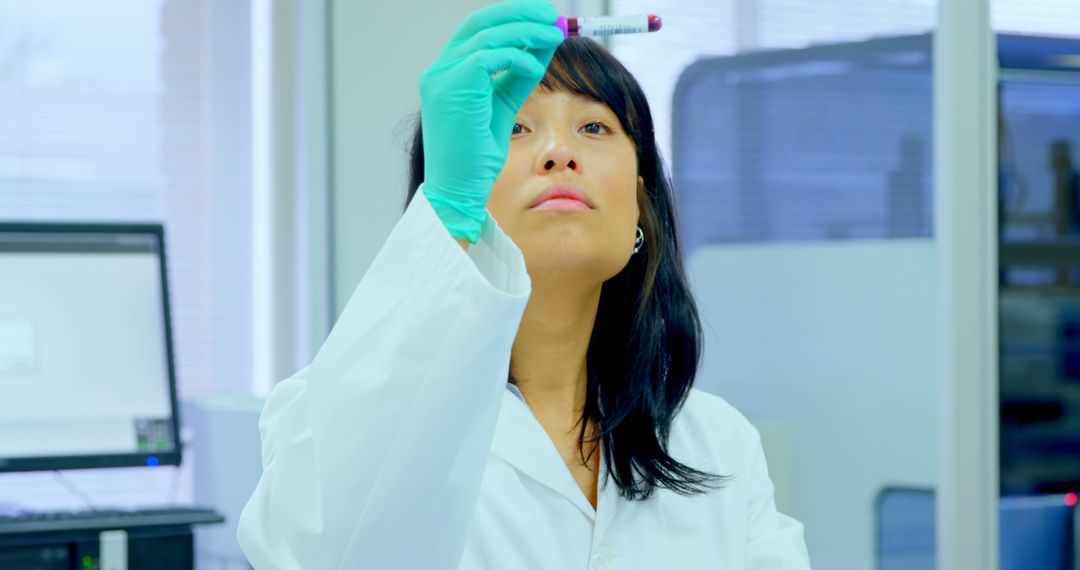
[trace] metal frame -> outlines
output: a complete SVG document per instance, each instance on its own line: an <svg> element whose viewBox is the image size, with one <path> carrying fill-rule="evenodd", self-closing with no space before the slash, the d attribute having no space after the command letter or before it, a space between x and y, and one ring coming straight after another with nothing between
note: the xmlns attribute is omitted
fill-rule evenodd
<svg viewBox="0 0 1080 570"><path fill-rule="evenodd" d="M942 393L939 498L936 507L937 568L945 569L974 568L993 570L998 569L998 473L997 290L997 63L995 43L990 24L990 0L944 0L939 3L933 46L935 235L939 254L938 273Z"/></svg>
<svg viewBox="0 0 1080 570"><path fill-rule="evenodd" d="M255 258L253 356L253 393L265 396L278 380L285 378L310 361L328 334L333 320L333 200L332 87L330 41L330 7L327 0L252 0L254 19L253 54L261 54L255 73L256 104L253 108L253 124L261 128L262 145L257 148L254 226Z"/></svg>

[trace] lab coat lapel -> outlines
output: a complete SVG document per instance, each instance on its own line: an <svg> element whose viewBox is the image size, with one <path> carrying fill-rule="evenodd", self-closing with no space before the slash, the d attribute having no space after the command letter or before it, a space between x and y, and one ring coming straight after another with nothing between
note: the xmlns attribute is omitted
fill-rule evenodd
<svg viewBox="0 0 1080 570"><path fill-rule="evenodd" d="M519 471L563 496L591 520L595 520L595 512L567 468L550 438L525 404L508 390L504 396L492 445L492 453L506 461Z"/></svg>

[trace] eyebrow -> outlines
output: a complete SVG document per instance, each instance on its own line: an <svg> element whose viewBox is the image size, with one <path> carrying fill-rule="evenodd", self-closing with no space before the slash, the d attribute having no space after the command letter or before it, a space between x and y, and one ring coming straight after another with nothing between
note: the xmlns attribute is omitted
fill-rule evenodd
<svg viewBox="0 0 1080 570"><path fill-rule="evenodd" d="M620 120L616 112L607 104L582 94L561 90L563 92L570 96L573 100L608 114L617 121Z"/></svg>
<svg viewBox="0 0 1080 570"><path fill-rule="evenodd" d="M575 94L574 99L588 107L602 113L609 115L617 120L619 116L607 104L582 95Z"/></svg>
<svg viewBox="0 0 1080 570"><path fill-rule="evenodd" d="M592 98L584 94L570 91L566 89L544 89L550 93L561 92L568 95L575 100L583 103L601 106L607 109L611 108L605 103Z"/></svg>

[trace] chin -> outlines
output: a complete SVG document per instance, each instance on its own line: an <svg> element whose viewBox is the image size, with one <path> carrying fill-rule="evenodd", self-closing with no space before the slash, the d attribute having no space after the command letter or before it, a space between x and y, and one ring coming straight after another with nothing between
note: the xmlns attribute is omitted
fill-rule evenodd
<svg viewBox="0 0 1080 570"><path fill-rule="evenodd" d="M561 273L568 272L602 276L607 273L616 274L626 265L627 259L606 239L601 228L577 223L562 223L549 221L543 224L520 226L508 234L521 250L532 275Z"/></svg>
<svg viewBox="0 0 1080 570"><path fill-rule="evenodd" d="M595 244L583 244L563 242L525 245L521 248L524 255L527 269L530 275L535 279L547 276L579 279L601 283L618 274L626 265L627 259L612 255L611 251L599 251Z"/></svg>

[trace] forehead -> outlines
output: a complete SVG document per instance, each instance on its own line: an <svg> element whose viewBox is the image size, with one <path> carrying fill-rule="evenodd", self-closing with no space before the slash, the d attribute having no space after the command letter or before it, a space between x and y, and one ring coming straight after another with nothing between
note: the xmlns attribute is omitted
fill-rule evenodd
<svg viewBox="0 0 1080 570"><path fill-rule="evenodd" d="M606 104L581 94L574 93L563 90L551 90L539 85L530 95L525 102L522 107L530 107L534 110L540 110L553 109L559 105L574 108L586 108L613 112Z"/></svg>

